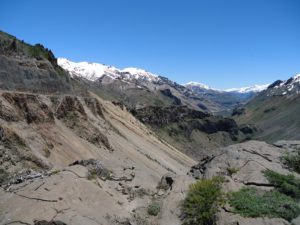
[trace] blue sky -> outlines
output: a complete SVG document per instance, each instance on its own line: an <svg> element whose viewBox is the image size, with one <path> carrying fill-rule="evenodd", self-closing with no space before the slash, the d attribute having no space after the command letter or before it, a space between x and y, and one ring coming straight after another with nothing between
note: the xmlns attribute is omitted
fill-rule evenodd
<svg viewBox="0 0 300 225"><path fill-rule="evenodd" d="M35 0L20 1L16 0L2 0L0 10L0 29L16 36L30 43L41 43L52 50L57 57L65 57L75 61L88 61L114 65L121 68L128 67L136 67L143 68L154 73L166 76L180 83L185 83L189 81L196 81L204 83L216 88L228 88L270 83L277 79L285 79L300 72L300 1L296 0L161 0L100 0L96 1L64 0L39 1Z"/></svg>

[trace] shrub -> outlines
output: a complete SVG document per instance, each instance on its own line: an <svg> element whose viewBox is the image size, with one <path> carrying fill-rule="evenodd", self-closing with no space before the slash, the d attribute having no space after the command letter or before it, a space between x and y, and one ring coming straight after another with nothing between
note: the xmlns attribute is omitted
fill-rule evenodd
<svg viewBox="0 0 300 225"><path fill-rule="evenodd" d="M281 161L290 169L296 172L300 173L300 150L298 150L294 153L287 153L281 157Z"/></svg>
<svg viewBox="0 0 300 225"><path fill-rule="evenodd" d="M266 216L276 218L283 218L289 221L296 217L300 214L300 210L299 206L292 198L281 193L275 190L265 192L252 187L247 187L235 192L231 193L229 199L229 204L233 207L235 212L247 217L262 217Z"/></svg>
<svg viewBox="0 0 300 225"><path fill-rule="evenodd" d="M148 207L147 211L149 215L156 216L157 216L160 211L160 204L157 202L152 202Z"/></svg>
<svg viewBox="0 0 300 225"><path fill-rule="evenodd" d="M215 214L216 214L218 210L218 206L221 204L222 200L221 184L223 181L223 177L215 177L211 179L204 179L197 182L191 185L184 201L181 208L184 216L183 221L183 225L208 225L215 224L216 218Z"/></svg>
<svg viewBox="0 0 300 225"><path fill-rule="evenodd" d="M291 175L286 175L280 174L274 171L269 170L265 170L267 171L264 171L264 174L270 183L274 185L277 190L282 193L292 197L292 198L296 198L299 199L300 197L300 179L296 178L294 175L290 174Z"/></svg>

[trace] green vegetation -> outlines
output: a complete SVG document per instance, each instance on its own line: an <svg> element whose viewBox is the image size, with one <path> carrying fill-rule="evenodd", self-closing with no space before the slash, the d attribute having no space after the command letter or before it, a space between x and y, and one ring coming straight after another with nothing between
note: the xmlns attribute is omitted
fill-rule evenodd
<svg viewBox="0 0 300 225"><path fill-rule="evenodd" d="M264 170L264 174L270 183L273 184L278 191L293 198L299 199L300 197L300 179L297 179L294 175L290 174L291 175L286 175L280 174L276 172L270 170L266 170L265 172Z"/></svg>
<svg viewBox="0 0 300 225"><path fill-rule="evenodd" d="M283 218L289 221L296 217L300 214L300 209L298 204L290 197L275 190L266 192L260 190L255 188L251 188L247 187L248 188L243 188L237 192L231 193L229 199L229 204L234 208L235 212L248 217L262 217L266 216L268 217Z"/></svg>
<svg viewBox="0 0 300 225"><path fill-rule="evenodd" d="M283 218L289 221L296 217L300 214L300 208L295 199L300 199L300 179L297 179L293 174L287 175L283 175L271 170L267 170L263 172L270 184L274 185L275 189L271 191L265 191L254 188L242 188L241 190L229 194L229 204L233 207L235 212L240 214L244 216L253 217L261 217L265 216L279 218Z"/></svg>
<svg viewBox="0 0 300 225"><path fill-rule="evenodd" d="M98 178L98 177L103 180L110 180L111 178L111 172L107 169L105 169L103 168L100 173L99 170L92 168L91 167L88 171L88 180L94 180Z"/></svg>
<svg viewBox="0 0 300 225"><path fill-rule="evenodd" d="M211 179L204 179L197 182L191 185L188 192L186 197L182 205L182 211L184 215L183 224L186 225L214 225L216 220L215 215L218 210L218 206L223 202L222 198L221 185L224 179L221 177L215 177Z"/></svg>
<svg viewBox="0 0 300 225"><path fill-rule="evenodd" d="M289 169L294 171L300 173L300 151L299 149L294 153L287 153L282 157L281 158L282 161Z"/></svg>
<svg viewBox="0 0 300 225"><path fill-rule="evenodd" d="M89 180L93 180L97 179L98 175L97 177L97 172L94 170L92 170L88 172L87 180L88 179Z"/></svg>
<svg viewBox="0 0 300 225"><path fill-rule="evenodd" d="M157 216L160 211L160 204L157 202L153 202L148 206L147 210L148 214L153 216Z"/></svg>
<svg viewBox="0 0 300 225"><path fill-rule="evenodd" d="M33 57L37 59L47 59L47 53L42 45L38 44L37 44L33 46L30 46L29 50L29 54L32 58Z"/></svg>

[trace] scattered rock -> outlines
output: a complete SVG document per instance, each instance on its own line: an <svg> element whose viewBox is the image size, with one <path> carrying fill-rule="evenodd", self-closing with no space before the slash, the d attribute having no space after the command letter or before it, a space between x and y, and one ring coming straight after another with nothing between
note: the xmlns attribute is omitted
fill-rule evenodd
<svg viewBox="0 0 300 225"><path fill-rule="evenodd" d="M199 163L191 167L190 171L189 171L188 175L190 175L196 179L199 179L203 177L203 174L206 169L206 165L214 159L216 157L213 155L209 156L205 156L201 159Z"/></svg>
<svg viewBox="0 0 300 225"><path fill-rule="evenodd" d="M277 147L282 148L286 150L291 151L300 150L300 141L298 140L291 140L287 141L285 140L282 140L275 142L273 145Z"/></svg>
<svg viewBox="0 0 300 225"><path fill-rule="evenodd" d="M111 174L109 170L103 166L102 165L100 161L96 159L89 159L87 160L78 160L69 165L70 166L77 165L81 165L87 167L88 169L89 174L88 177L92 178L95 176L103 180L109 179L111 178Z"/></svg>
<svg viewBox="0 0 300 225"><path fill-rule="evenodd" d="M245 108L239 107L235 108L234 108L232 112L232 116L238 116L244 114L245 114Z"/></svg>
<svg viewBox="0 0 300 225"><path fill-rule="evenodd" d="M157 188L159 189L168 190L172 190L172 186L175 181L175 177L172 173L168 173L166 174L162 177L160 182L159 183Z"/></svg>
<svg viewBox="0 0 300 225"><path fill-rule="evenodd" d="M124 110L125 106L122 102L116 101L112 101L112 105L113 103L116 107L117 106L123 110Z"/></svg>
<svg viewBox="0 0 300 225"><path fill-rule="evenodd" d="M39 172L28 169L29 170L25 170L15 175L6 181L2 184L2 187L7 190L11 189L14 185L20 184L27 181L32 182L37 179L42 179L51 175L52 173L47 171L43 171Z"/></svg>

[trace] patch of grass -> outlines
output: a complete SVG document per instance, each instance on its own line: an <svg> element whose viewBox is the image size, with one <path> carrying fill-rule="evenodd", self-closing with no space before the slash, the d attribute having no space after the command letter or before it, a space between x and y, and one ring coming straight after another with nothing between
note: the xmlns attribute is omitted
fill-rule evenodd
<svg viewBox="0 0 300 225"><path fill-rule="evenodd" d="M252 187L247 187L235 192L231 193L229 199L229 204L233 207L235 212L244 216L249 217L264 217L283 218L289 221L297 217L300 213L300 209L298 204L290 197L275 190L270 191L266 192L260 190Z"/></svg>
<svg viewBox="0 0 300 225"><path fill-rule="evenodd" d="M216 218L216 214L218 211L218 207L223 201L221 189L221 185L224 180L222 177L215 177L211 179L204 179L197 182L191 185L184 201L181 208L184 216L183 223L185 225L211 225L215 224Z"/></svg>
<svg viewBox="0 0 300 225"><path fill-rule="evenodd" d="M300 173L300 150L298 150L294 153L288 153L284 154L281 158L281 160L285 166L286 165L290 170L296 171L294 172Z"/></svg>
<svg viewBox="0 0 300 225"><path fill-rule="evenodd" d="M160 204L157 202L153 202L148 206L147 210L148 214L153 216L157 216L160 211Z"/></svg>
<svg viewBox="0 0 300 225"><path fill-rule="evenodd" d="M270 183L273 184L278 191L293 198L299 199L300 197L300 179L296 178L293 174L287 175L280 174L278 173L270 170L266 170L265 172L264 170L264 174Z"/></svg>

